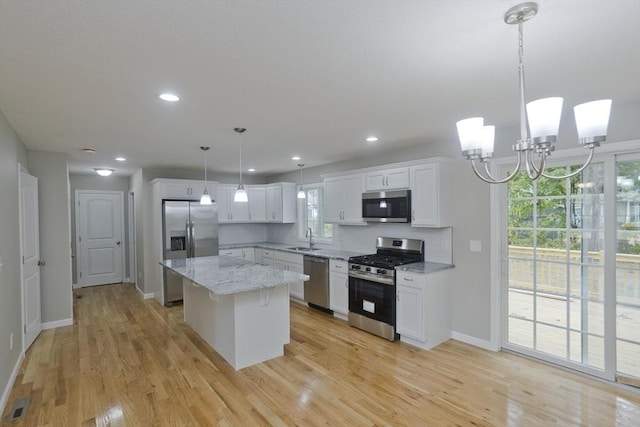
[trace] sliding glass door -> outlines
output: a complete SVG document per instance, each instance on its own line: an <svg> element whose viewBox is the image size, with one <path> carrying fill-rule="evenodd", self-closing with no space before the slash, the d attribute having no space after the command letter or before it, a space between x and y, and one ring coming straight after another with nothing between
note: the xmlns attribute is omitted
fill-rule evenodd
<svg viewBox="0 0 640 427"><path fill-rule="evenodd" d="M616 313L616 355L617 377L620 381L640 388L640 160L629 156L620 158L616 163Z"/></svg>
<svg viewBox="0 0 640 427"><path fill-rule="evenodd" d="M506 189L505 205L506 213L503 241L506 264L503 289L503 347L515 351L605 378L640 385L640 162L637 154L624 157L604 156L575 177L559 180L544 178L532 182L523 174L509 183ZM564 175L580 166L567 164L548 169L548 174Z"/></svg>

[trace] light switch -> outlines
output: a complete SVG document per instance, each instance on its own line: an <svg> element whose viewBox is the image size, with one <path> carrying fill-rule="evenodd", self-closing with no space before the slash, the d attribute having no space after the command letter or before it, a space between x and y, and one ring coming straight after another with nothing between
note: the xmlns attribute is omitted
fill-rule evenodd
<svg viewBox="0 0 640 427"><path fill-rule="evenodd" d="M481 241L475 240L471 240L470 243L470 251L475 252L481 252L482 248Z"/></svg>

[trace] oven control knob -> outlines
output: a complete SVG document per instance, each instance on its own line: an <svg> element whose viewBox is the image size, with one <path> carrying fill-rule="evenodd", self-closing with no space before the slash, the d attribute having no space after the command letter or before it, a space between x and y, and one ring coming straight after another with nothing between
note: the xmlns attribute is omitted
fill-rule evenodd
<svg viewBox="0 0 640 427"><path fill-rule="evenodd" d="M385 275L387 273L386 270L382 269L378 269L377 268L376 273L380 275Z"/></svg>
<svg viewBox="0 0 640 427"><path fill-rule="evenodd" d="M351 268L355 270L359 270L362 268L358 265L352 265Z"/></svg>
<svg viewBox="0 0 640 427"><path fill-rule="evenodd" d="M370 266L369 268L368 266L366 269L367 272L370 272L371 270Z"/></svg>

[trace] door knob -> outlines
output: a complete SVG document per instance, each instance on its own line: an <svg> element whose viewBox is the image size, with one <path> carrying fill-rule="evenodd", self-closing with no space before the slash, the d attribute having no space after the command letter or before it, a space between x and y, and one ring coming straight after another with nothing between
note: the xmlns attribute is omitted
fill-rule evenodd
<svg viewBox="0 0 640 427"><path fill-rule="evenodd" d="M121 241L116 241L116 245L120 246L121 245Z"/></svg>
<svg viewBox="0 0 640 427"><path fill-rule="evenodd" d="M38 266L43 266L45 265L45 261L43 260L39 260L37 263Z"/></svg>

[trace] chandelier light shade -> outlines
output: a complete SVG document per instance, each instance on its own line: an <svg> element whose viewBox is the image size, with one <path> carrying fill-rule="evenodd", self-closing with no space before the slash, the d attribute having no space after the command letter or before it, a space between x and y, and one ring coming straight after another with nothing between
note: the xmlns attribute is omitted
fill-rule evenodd
<svg viewBox="0 0 640 427"><path fill-rule="evenodd" d="M578 135L581 143L588 143L590 139L602 138L603 141L606 137L612 100L599 100L578 105L574 107L574 112Z"/></svg>
<svg viewBox="0 0 640 427"><path fill-rule="evenodd" d="M302 187L302 169L304 166L304 164L298 164L298 166L300 169L300 176L298 189L297 196L298 199L304 199L306 198L306 194Z"/></svg>
<svg viewBox="0 0 640 427"><path fill-rule="evenodd" d="M495 132L495 126L485 126L483 117L474 117L458 121L456 124L462 155L468 159L476 176L485 182L494 184L508 182L516 176L524 163L525 169L529 179L535 180L542 176L554 179L564 179L581 173L590 163L593 157L595 148L599 147L600 143L606 141L607 129L612 101L608 99L590 102L575 106L574 111L579 141L589 152L588 158L582 166L568 175L558 176L545 174L546 159L555 149L554 144L557 140L562 112L563 98L553 97L536 100L525 105L524 65L523 60L523 24L538 13L538 4L533 2L525 2L508 9L504 16L505 24L518 24L519 48L520 137L512 147L516 155L516 166L509 176L501 179L494 178L491 174L489 163L493 156ZM479 172L476 161L484 164L484 173Z"/></svg>
<svg viewBox="0 0 640 427"><path fill-rule="evenodd" d="M233 130L237 132L240 138L239 151L239 163L240 181L238 186L234 194L234 202L244 203L248 202L248 196L242 182L242 153L241 136L247 129L238 127Z"/></svg>
<svg viewBox="0 0 640 427"><path fill-rule="evenodd" d="M200 199L200 205L211 205L212 201L207 188L207 153L210 147L206 146L201 146L200 148L204 153L205 160L204 173L204 187L203 192Z"/></svg>

